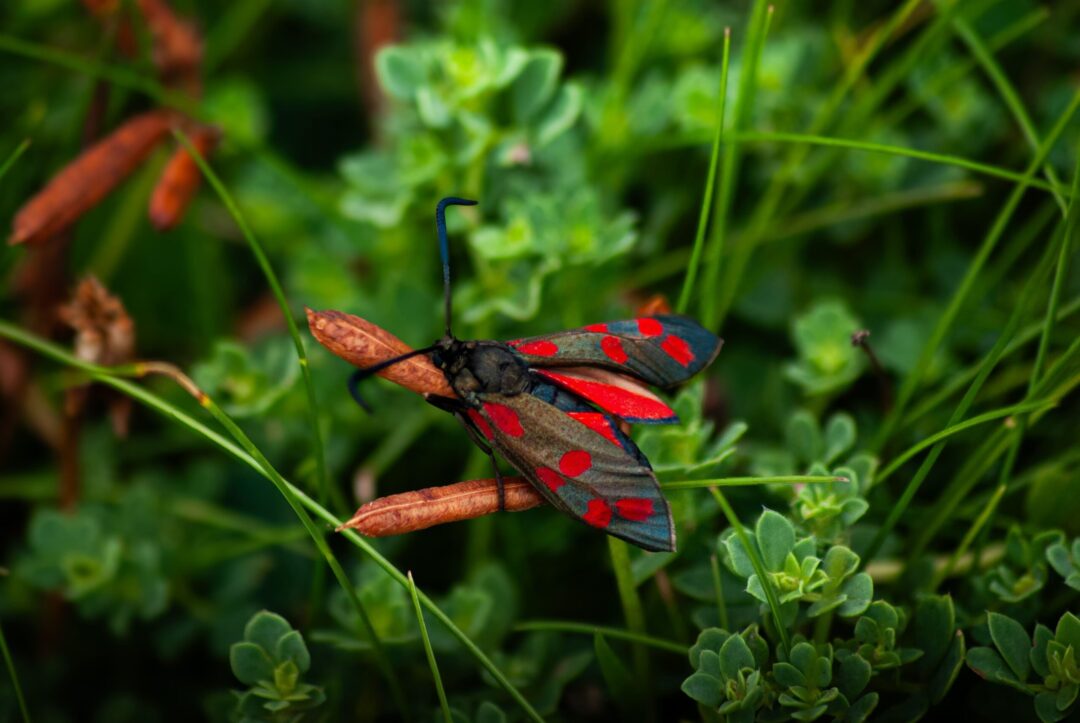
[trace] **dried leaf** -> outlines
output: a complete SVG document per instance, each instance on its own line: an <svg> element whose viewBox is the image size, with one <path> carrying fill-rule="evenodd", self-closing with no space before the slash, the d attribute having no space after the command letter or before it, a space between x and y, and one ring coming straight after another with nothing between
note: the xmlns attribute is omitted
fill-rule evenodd
<svg viewBox="0 0 1080 723"><path fill-rule="evenodd" d="M154 110L131 118L112 133L87 149L51 179L45 187L19 210L15 217L10 244L43 242L69 226L98 203L112 190L138 167L168 132L172 117L168 111Z"/></svg>
<svg viewBox="0 0 1080 723"><path fill-rule="evenodd" d="M178 147L164 168L151 196L149 204L149 217L154 226L160 231L171 229L181 221L186 210L198 189L201 181L201 172L194 158L184 147ZM192 132L191 139L193 145L201 156L207 156L217 144L221 134L217 129L209 127L200 127Z"/></svg>
<svg viewBox="0 0 1080 723"><path fill-rule="evenodd" d="M471 519L499 511L497 480L489 478L418 490L382 497L360 507L351 519L339 527L338 531L345 529L354 529L368 537L382 537L415 531L446 523ZM544 504L543 497L522 477L504 477L505 511L522 511Z"/></svg>
<svg viewBox="0 0 1080 723"><path fill-rule="evenodd" d="M109 293L92 275L82 280L76 289L71 302L59 308L59 319L76 331L75 354L81 360L100 365L108 366L127 363L134 359L135 331L134 323L119 299Z"/></svg>
<svg viewBox="0 0 1080 723"><path fill-rule="evenodd" d="M306 309L310 329L315 339L334 354L357 367L365 368L380 362L411 351L410 347L393 335L377 326L359 317L338 311L317 311ZM419 355L388 367L377 374L410 390L422 394L432 394L452 398L456 396L440 370L433 365L426 355Z"/></svg>

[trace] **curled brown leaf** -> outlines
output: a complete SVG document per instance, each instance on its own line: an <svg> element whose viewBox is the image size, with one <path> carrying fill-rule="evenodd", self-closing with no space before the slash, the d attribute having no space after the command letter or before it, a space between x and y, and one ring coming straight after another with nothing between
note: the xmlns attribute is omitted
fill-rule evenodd
<svg viewBox="0 0 1080 723"><path fill-rule="evenodd" d="M168 111L154 110L135 116L124 123L110 134L87 149L54 176L44 188L24 205L15 216L10 244L37 243L47 240L69 226L98 203L141 164L168 132L172 117Z"/></svg>
<svg viewBox="0 0 1080 723"><path fill-rule="evenodd" d="M383 537L425 529L436 525L475 518L500 511L496 479L489 478L412 491L381 497L360 507L352 518L337 529L353 529L368 537ZM504 477L505 511L523 511L543 504L543 497L522 477Z"/></svg>

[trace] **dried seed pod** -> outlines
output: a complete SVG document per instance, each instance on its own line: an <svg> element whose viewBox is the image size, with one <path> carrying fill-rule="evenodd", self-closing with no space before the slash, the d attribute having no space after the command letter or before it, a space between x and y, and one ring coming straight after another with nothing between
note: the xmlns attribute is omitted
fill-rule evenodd
<svg viewBox="0 0 1080 723"><path fill-rule="evenodd" d="M392 334L359 317L338 311L317 311L306 309L310 330L317 341L337 356L358 367L365 368L380 362L411 351L410 347ZM433 394L451 398L456 396L450 387L443 373L430 362L426 355L418 355L388 367L377 374L410 390L422 394Z"/></svg>
<svg viewBox="0 0 1080 723"><path fill-rule="evenodd" d="M186 210L198 189L201 181L201 172L195 160L184 146L176 149L163 170L151 196L148 211L150 220L159 231L171 229L181 221ZM217 144L221 134L217 129L209 127L199 127L191 133L191 142L200 155L207 156Z"/></svg>
<svg viewBox="0 0 1080 723"><path fill-rule="evenodd" d="M640 316L649 316L667 314L671 313L671 308L667 298L664 294L655 294L638 306L637 313Z"/></svg>
<svg viewBox="0 0 1080 723"><path fill-rule="evenodd" d="M469 481L386 496L363 505L350 520L341 525L337 530L354 529L368 537L382 537L415 531L441 524L475 518L500 511L496 479L489 478ZM522 477L504 477L505 511L522 511L544 504L543 497Z"/></svg>
<svg viewBox="0 0 1080 723"><path fill-rule="evenodd" d="M164 0L139 0L138 5L149 27L153 43L153 60L166 84L181 84L196 95L198 90L198 71L202 60L203 48L202 38L193 24L181 20Z"/></svg>
<svg viewBox="0 0 1080 723"><path fill-rule="evenodd" d="M169 130L172 116L168 111L154 110L131 118L110 134L86 150L53 177L43 189L23 206L15 216L10 244L37 243L48 239L69 226L98 203L123 180L132 173L153 150Z"/></svg>

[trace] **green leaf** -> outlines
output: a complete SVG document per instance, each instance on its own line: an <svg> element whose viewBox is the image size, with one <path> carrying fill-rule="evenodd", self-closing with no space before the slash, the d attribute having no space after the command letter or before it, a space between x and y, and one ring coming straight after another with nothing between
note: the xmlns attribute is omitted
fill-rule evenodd
<svg viewBox="0 0 1080 723"><path fill-rule="evenodd" d="M732 635L724 644L720 651L720 665L722 675L729 680L737 677L740 670L747 668L751 669L755 668L755 662L752 652L741 635Z"/></svg>
<svg viewBox="0 0 1080 723"><path fill-rule="evenodd" d="M506 723L507 717L505 713L495 704L485 700L478 708L474 719L474 723Z"/></svg>
<svg viewBox="0 0 1080 723"><path fill-rule="evenodd" d="M792 550L795 544L795 531L790 521L782 515L774 511L766 509L760 516L755 527L755 536L759 546L766 569L770 571L778 571L783 569L785 559Z"/></svg>
<svg viewBox="0 0 1080 723"><path fill-rule="evenodd" d="M575 84L566 84L560 90L557 96L542 116L536 126L535 130L537 147L543 147L560 136L573 126L579 115L583 104L582 90Z"/></svg>
<svg viewBox="0 0 1080 723"><path fill-rule="evenodd" d="M400 46L391 46L379 50L375 58L375 66L376 76L381 87L391 95L402 100L410 100L425 81L425 70L416 50Z"/></svg>
<svg viewBox="0 0 1080 723"><path fill-rule="evenodd" d="M639 690L635 685L633 676L623 662L615 653L602 635L594 634L594 649L600 670L612 698L623 707L633 708L640 695Z"/></svg>
<svg viewBox="0 0 1080 723"><path fill-rule="evenodd" d="M292 661L301 673L305 672L309 669L311 661L310 655L306 645L299 631L293 630L279 639L275 652L275 659L280 662L287 660Z"/></svg>
<svg viewBox="0 0 1080 723"><path fill-rule="evenodd" d="M928 692L932 703L936 704L943 700L945 696L955 681L964 663L966 642L963 633L958 630L954 634L952 643L934 671L929 683Z"/></svg>
<svg viewBox="0 0 1080 723"><path fill-rule="evenodd" d="M998 650L1019 681L1025 681L1030 669L1030 662L1029 657L1032 646L1031 639L1020 623L1009 617L992 611L988 617L988 625L991 636Z"/></svg>
<svg viewBox="0 0 1080 723"><path fill-rule="evenodd" d="M1076 700L1078 692L1078 683L1064 685L1058 690L1056 698L1056 705L1059 711L1065 712Z"/></svg>
<svg viewBox="0 0 1080 723"><path fill-rule="evenodd" d="M1030 653L1030 660L1033 668L1040 677L1046 677L1050 673L1047 661L1047 651L1048 643L1053 640L1053 632L1043 624L1040 623L1036 625L1034 636L1034 642L1033 647Z"/></svg>
<svg viewBox="0 0 1080 723"><path fill-rule="evenodd" d="M821 459L824 446L817 423L812 414L805 410L799 410L792 415L787 424L785 432L786 441L789 449L804 466Z"/></svg>
<svg viewBox="0 0 1080 723"><path fill-rule="evenodd" d="M548 102L554 92L558 78L561 72L563 62L561 54L554 50L543 49L532 51L528 60L512 86L512 98L515 120L522 125Z"/></svg>
<svg viewBox="0 0 1080 723"><path fill-rule="evenodd" d="M1055 640L1065 646L1071 646L1076 651L1080 652L1080 618L1070 612L1066 612L1059 620L1055 632Z"/></svg>
<svg viewBox="0 0 1080 723"><path fill-rule="evenodd" d="M838 609L838 614L843 617L852 617L863 613L870 606L873 596L873 580L867 573L858 573L852 578L846 581L841 589L847 598Z"/></svg>
<svg viewBox="0 0 1080 723"><path fill-rule="evenodd" d="M869 718L870 714L874 711L879 701L879 695L875 691L862 697L851 706L846 713L844 720L848 723L861 723Z"/></svg>
<svg viewBox="0 0 1080 723"><path fill-rule="evenodd" d="M782 662L778 662L773 665L773 674L776 681L785 687L807 686L808 682L803 672L790 663Z"/></svg>
<svg viewBox="0 0 1080 723"><path fill-rule="evenodd" d="M1012 671L996 650L988 647L976 647L968 651L966 658L967 665L977 674L989 681L1002 683L1023 689L1027 688L1018 681Z"/></svg>
<svg viewBox="0 0 1080 723"><path fill-rule="evenodd" d="M856 653L845 657L840 663L836 683L841 693L850 700L854 699L864 690L870 679L872 672L871 664Z"/></svg>
<svg viewBox="0 0 1080 723"><path fill-rule="evenodd" d="M744 546L739 536L735 534L734 529L729 529L720 538L721 552L726 552L725 560L736 574L745 579L750 578L754 573L754 568L749 552ZM749 544L755 544L754 535L748 532Z"/></svg>
<svg viewBox="0 0 1080 723"><path fill-rule="evenodd" d="M681 690L692 699L712 708L718 707L724 701L720 679L698 672L688 677L682 684Z"/></svg>
<svg viewBox="0 0 1080 723"><path fill-rule="evenodd" d="M698 668L701 654L706 650L718 652L731 634L719 628L707 628L699 633L698 637L694 645L689 649L689 659L692 667Z"/></svg>
<svg viewBox="0 0 1080 723"><path fill-rule="evenodd" d="M290 697L293 693L299 679L300 672L295 663L291 660L286 660L276 666L273 672L273 676L274 684L282 697Z"/></svg>
<svg viewBox="0 0 1080 723"><path fill-rule="evenodd" d="M1056 693L1046 692L1042 692L1035 696L1034 704L1036 712L1040 720L1046 723L1054 723L1065 718L1067 713L1057 708Z"/></svg>
<svg viewBox="0 0 1080 723"><path fill-rule="evenodd" d="M263 610L253 616L246 625L244 633L244 639L261 647L269 654L277 649L278 641L293 629L282 616Z"/></svg>
<svg viewBox="0 0 1080 723"><path fill-rule="evenodd" d="M236 678L246 685L256 685L260 681L272 681L274 673L273 661L263 648L254 643L248 642L234 643L230 648L230 666Z"/></svg>
<svg viewBox="0 0 1080 723"><path fill-rule="evenodd" d="M853 418L848 414L842 412L833 415L827 422L824 435L825 439L825 449L822 461L825 465L830 465L844 453L854 446L856 435L856 426Z"/></svg>
<svg viewBox="0 0 1080 723"><path fill-rule="evenodd" d="M918 663L917 668L923 676L929 675L953 644L955 625L955 611L951 597L947 595L929 595L920 598L916 606L912 628L915 647L923 651L923 657Z"/></svg>

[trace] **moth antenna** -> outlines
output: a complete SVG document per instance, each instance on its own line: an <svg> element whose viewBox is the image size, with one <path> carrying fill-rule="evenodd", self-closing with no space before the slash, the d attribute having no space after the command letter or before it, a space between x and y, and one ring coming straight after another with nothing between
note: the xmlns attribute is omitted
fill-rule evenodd
<svg viewBox="0 0 1080 723"><path fill-rule="evenodd" d="M369 367L355 370L348 380L348 387L350 394L359 406L371 414L372 409L363 398L359 390L359 384L367 378L386 368L409 358L430 352L436 349L438 345L432 345L421 349L417 349L383 361Z"/></svg>
<svg viewBox="0 0 1080 723"><path fill-rule="evenodd" d="M446 338L452 338L451 323L452 314L448 241L445 222L445 208L451 205L470 206L477 205L477 201L453 197L447 197L439 201L436 208L436 220L443 271L445 318L445 334Z"/></svg>

